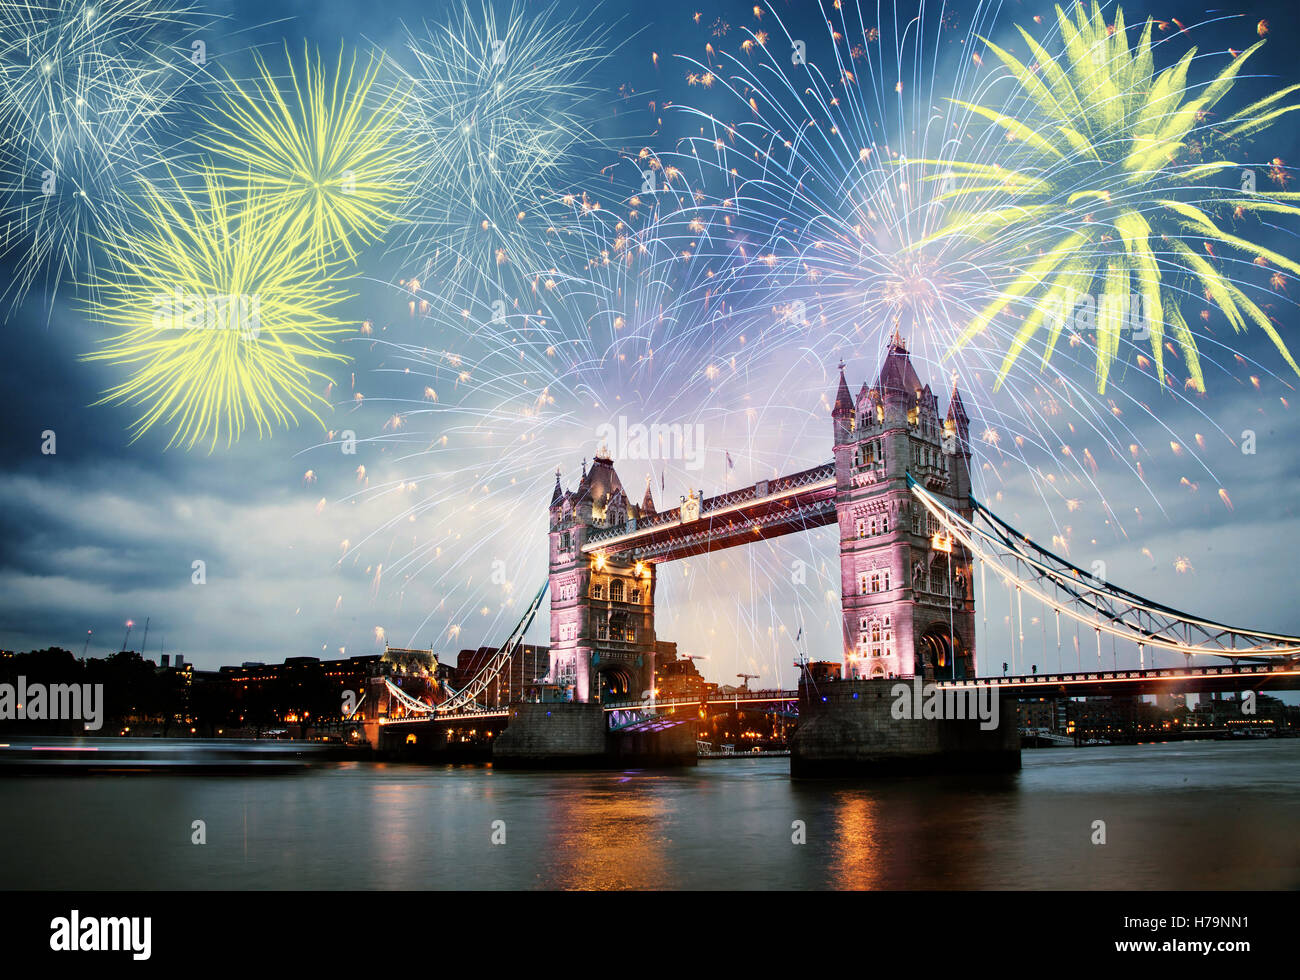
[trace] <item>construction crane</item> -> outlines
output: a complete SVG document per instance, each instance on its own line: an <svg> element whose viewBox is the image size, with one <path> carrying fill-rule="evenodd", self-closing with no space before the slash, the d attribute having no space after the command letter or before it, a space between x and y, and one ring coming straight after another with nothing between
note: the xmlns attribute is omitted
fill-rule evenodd
<svg viewBox="0 0 1300 980"><path fill-rule="evenodd" d="M741 687L746 690L748 690L748 679L758 679L760 675L744 673L739 673L735 676L742 679L742 683Z"/></svg>

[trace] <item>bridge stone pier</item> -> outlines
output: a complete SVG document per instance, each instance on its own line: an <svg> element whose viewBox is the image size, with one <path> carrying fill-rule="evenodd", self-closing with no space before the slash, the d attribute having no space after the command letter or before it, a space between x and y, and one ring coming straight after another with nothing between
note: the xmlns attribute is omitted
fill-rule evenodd
<svg viewBox="0 0 1300 980"><path fill-rule="evenodd" d="M508 725L493 746L492 763L503 768L526 769L688 766L697 765L697 726L694 720L643 726L639 730L609 731L605 709L599 703L541 703L518 703L511 707Z"/></svg>
<svg viewBox="0 0 1300 980"><path fill-rule="evenodd" d="M1020 770L1020 744L1016 700L988 690L983 698L965 697L935 698L935 714L947 717L926 717L925 692L918 679L910 681L870 679L799 687L799 723L791 742L791 775L796 778L874 776L947 772L1012 772ZM981 720L980 707L993 709Z"/></svg>

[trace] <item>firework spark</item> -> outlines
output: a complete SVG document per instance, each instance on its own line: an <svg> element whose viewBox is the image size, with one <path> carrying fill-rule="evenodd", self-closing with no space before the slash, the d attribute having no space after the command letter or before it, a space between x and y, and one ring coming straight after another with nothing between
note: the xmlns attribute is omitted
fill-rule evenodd
<svg viewBox="0 0 1300 980"><path fill-rule="evenodd" d="M288 98L263 58L256 57L257 76L250 84L227 78L227 93L201 144L223 162L214 169L219 177L274 212L289 240L307 239L317 253L339 250L352 259L359 245L379 238L391 223L408 190L405 177L413 158L413 149L397 138L404 100L402 88L389 86L381 95L376 85L381 63L372 58L359 69L355 54L346 64L342 47L331 71L305 49L301 68L289 60Z"/></svg>
<svg viewBox="0 0 1300 980"><path fill-rule="evenodd" d="M323 262L304 241L287 241L274 211L256 200L244 211L212 171L203 171L201 196L177 180L164 191L150 185L145 188L134 230L103 240L111 268L94 282L87 310L95 320L118 331L85 358L125 367L130 378L107 391L101 402L131 404L143 409L132 428L135 440L158 424L172 430L168 446L208 443L210 452L222 438L230 445L251 423L262 434L296 422L299 411L318 421L327 401L313 389L330 381L312 362L345 360L331 345L347 328L332 315L333 306L347 298L337 262Z"/></svg>
<svg viewBox="0 0 1300 980"><path fill-rule="evenodd" d="M181 108L188 84L204 74L203 57L189 43L199 28L209 22L191 3L160 0L50 0L35 3L0 1L0 127L6 135L0 167L0 254L17 254L16 274L3 292L15 307L43 275L52 295L66 276L87 276L95 264L93 239L120 227L129 208L124 189L164 154L171 116Z"/></svg>
<svg viewBox="0 0 1300 980"><path fill-rule="evenodd" d="M1096 295L1096 386L1103 393L1125 329L1135 318L1131 296L1140 297L1142 327L1148 334L1155 378L1164 384L1166 326L1183 357L1189 389L1205 391L1199 348L1173 286L1190 279L1239 333L1252 323L1267 335L1292 370L1300 370L1267 313L1247 295L1243 282L1224 266L1248 266L1260 258L1296 275L1300 264L1225 227L1215 213L1300 216L1293 193L1266 193L1255 185L1253 173L1225 154L1300 106L1283 102L1300 87L1294 84L1241 108L1221 109L1243 67L1264 42L1255 43L1202 87L1192 87L1186 78L1197 48L1189 48L1174 66L1155 72L1151 19L1131 47L1121 9L1110 26L1094 1L1090 15L1081 2L1057 15L1064 50L1054 57L1027 30L1019 29L1035 60L1034 68L985 39L1015 85L1014 97L989 105L958 100L959 104L1008 136L1006 162L948 162L972 184L954 191L954 197L975 196L979 204L957 207L941 234L996 243L1019 263L1020 274L974 317L958 339L959 346L986 330L993 319L1019 303L1029 307L1009 344L999 374L999 384L1035 335L1046 329L1041 358L1047 362L1079 297ZM1229 173L1233 182L1225 187L1211 182Z"/></svg>
<svg viewBox="0 0 1300 980"><path fill-rule="evenodd" d="M420 148L412 195L401 215L405 227L395 249L426 278L434 276L468 289L497 282L508 268L530 274L542 267L534 245L547 229L541 210L560 193L553 185L596 144L588 124L597 112L590 75L615 48L608 28L596 29L586 18L556 15L555 8L533 15L517 4L501 19L488 4L477 13L467 4L448 21L406 30L407 66L391 60L403 90L410 93L405 114L407 141Z"/></svg>

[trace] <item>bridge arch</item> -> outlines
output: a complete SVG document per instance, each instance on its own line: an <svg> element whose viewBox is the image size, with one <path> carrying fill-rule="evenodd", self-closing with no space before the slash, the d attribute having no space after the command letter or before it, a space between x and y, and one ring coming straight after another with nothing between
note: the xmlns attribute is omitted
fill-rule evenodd
<svg viewBox="0 0 1300 980"><path fill-rule="evenodd" d="M601 663L597 665L596 674L599 694L601 701L616 700L623 700L633 697L639 697L641 692L633 690L634 686L633 673L626 664L615 663Z"/></svg>
<svg viewBox="0 0 1300 980"><path fill-rule="evenodd" d="M935 623L926 629L917 641L916 650L916 674L921 675L929 673L937 679L962 678L969 676L967 660L969 653L959 632L951 632L947 623Z"/></svg>

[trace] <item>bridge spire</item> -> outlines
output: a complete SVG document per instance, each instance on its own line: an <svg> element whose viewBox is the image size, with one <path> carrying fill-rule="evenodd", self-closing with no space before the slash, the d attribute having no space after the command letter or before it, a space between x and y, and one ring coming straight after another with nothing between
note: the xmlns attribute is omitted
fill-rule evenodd
<svg viewBox="0 0 1300 980"><path fill-rule="evenodd" d="M853 402L848 389L844 371L846 363L839 361L839 379L838 388L832 411L832 416L838 418L853 414Z"/></svg>
<svg viewBox="0 0 1300 980"><path fill-rule="evenodd" d="M906 345L901 333L900 326L900 322L901 316L896 315L894 319L894 326L890 341L890 348L906 353L907 351Z"/></svg>

